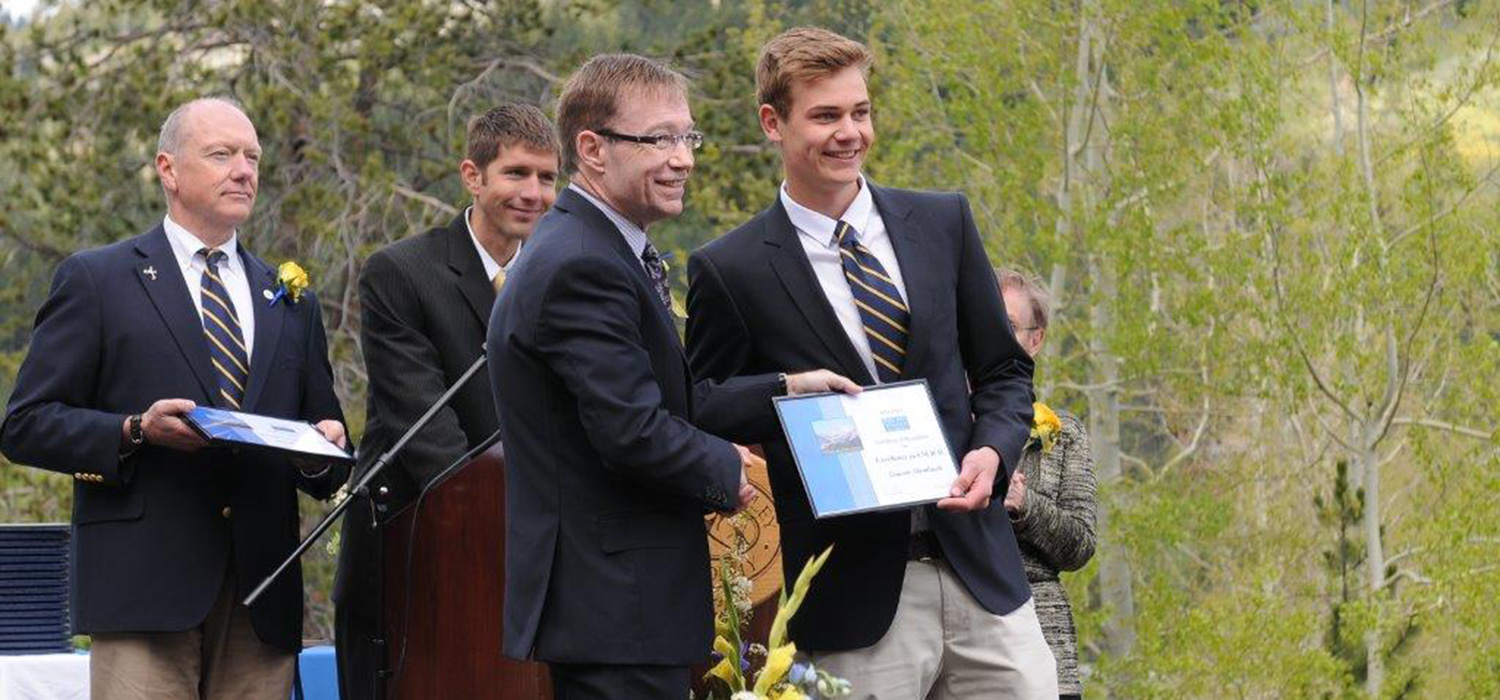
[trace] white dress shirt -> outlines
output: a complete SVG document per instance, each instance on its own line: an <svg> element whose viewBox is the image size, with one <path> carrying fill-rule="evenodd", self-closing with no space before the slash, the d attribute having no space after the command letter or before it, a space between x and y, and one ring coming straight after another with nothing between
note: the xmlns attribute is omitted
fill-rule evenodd
<svg viewBox="0 0 1500 700"><path fill-rule="evenodd" d="M518 245L509 261L502 265L495 261L488 251L479 241L472 227L471 216L473 206L469 206L464 212L466 227L472 242L480 259L487 278L493 284L497 276L502 273L508 275L519 258L521 249L524 245L524 238Z"/></svg>
<svg viewBox="0 0 1500 700"><path fill-rule="evenodd" d="M254 300L243 261L237 251L237 232L224 244L217 248L225 253L227 258L218 268L219 277L228 291L241 327L247 360L253 356L254 332L255 325ZM163 227L201 322L202 316L202 277L207 267L206 260L196 253L207 246L200 239L167 216L163 222Z"/></svg>
<svg viewBox="0 0 1500 700"><path fill-rule="evenodd" d="M861 175L859 192L840 219L833 219L799 204L791 197L784 182L780 190L780 197L825 296L849 339L872 377L878 384L879 378L862 319L845 275L835 232L839 220L848 222L858 234L860 243L873 254L883 267L905 303L907 298L901 271L882 218L875 206L868 186Z"/></svg>

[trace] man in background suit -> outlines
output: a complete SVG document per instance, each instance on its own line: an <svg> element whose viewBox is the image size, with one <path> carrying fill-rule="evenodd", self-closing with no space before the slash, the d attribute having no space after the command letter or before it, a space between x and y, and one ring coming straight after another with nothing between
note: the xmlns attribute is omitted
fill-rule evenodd
<svg viewBox="0 0 1500 700"><path fill-rule="evenodd" d="M312 422L333 441L344 444L342 416L335 397L318 300L310 291L269 302L277 279L272 267L246 250L235 229L250 216L257 192L260 149L254 127L237 104L225 98L205 98L180 106L163 123L155 165L169 204L164 222L138 237L72 255L60 265L38 320L0 432L0 447L10 459L74 477L71 585L74 631L93 635L90 668L92 698L104 699L288 698L301 639L303 592L300 568L280 578L251 609L238 600L297 546L299 535L296 489L325 499L347 475L347 468L291 462L284 458L210 448L182 419L198 404Z"/></svg>
<svg viewBox="0 0 1500 700"><path fill-rule="evenodd" d="M853 681L859 697L904 700L983 697L1057 698L1054 662L1035 615L1015 539L1000 497L1030 432L1032 364L1005 325L1006 313L965 197L876 187L861 175L861 166L875 135L866 78L872 58L864 46L826 30L800 27L773 39L761 52L756 78L761 126L781 152L787 179L769 208L690 257L687 334L694 375L709 381L814 366L828 366L866 384L925 379L950 444L962 458L950 498L916 509L815 520L787 445L769 406L743 430L706 416L704 426L722 436L764 446L781 529L785 581L795 580L808 558L834 543L835 549L792 624L792 638L822 666Z"/></svg>
<svg viewBox="0 0 1500 700"><path fill-rule="evenodd" d="M466 157L458 167L463 182L474 202L446 226L396 242L367 259L360 278L362 348L369 378L368 427L356 479L481 356L491 306L532 229L555 198L559 151L553 125L541 111L530 105L504 104L475 117L468 123ZM372 518L387 519L405 507L443 469L496 432L495 402L485 381L472 379L406 446L381 476L391 495L373 512L368 502L356 503L345 516L336 589L336 639L342 697L376 698L377 674L392 661L377 641L385 635L379 625L383 586L382 557ZM489 635L493 664L515 663L499 657L500 619L493 619ZM497 526L497 520L480 513L451 513L448 517L474 520L476 530ZM457 585L493 587L497 606L502 584L498 574L491 580L453 582ZM413 590L413 596L441 596L441 591ZM473 652L454 649L453 659Z"/></svg>
<svg viewBox="0 0 1500 700"><path fill-rule="evenodd" d="M754 493L745 476L748 451L693 427L694 419L713 413L728 425L757 412L788 385L818 391L840 383L830 372L816 372L789 378L771 373L716 385L694 384L671 315L670 290L660 256L646 233L649 225L681 214L685 187L703 136L693 128L685 78L659 63L633 54L595 56L567 81L558 100L558 128L570 184L541 222L493 310L488 337L491 375L508 462L506 546L505 653L549 663L558 700L682 698L689 688L689 665L704 660L710 649L713 614L704 513L740 509Z"/></svg>

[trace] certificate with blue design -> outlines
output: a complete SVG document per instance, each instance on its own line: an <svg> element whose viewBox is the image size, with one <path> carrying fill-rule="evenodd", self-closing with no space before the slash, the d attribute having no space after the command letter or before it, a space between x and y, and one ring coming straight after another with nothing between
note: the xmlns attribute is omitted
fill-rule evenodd
<svg viewBox="0 0 1500 700"><path fill-rule="evenodd" d="M325 462L353 463L354 459L347 451L327 439L316 427L310 423L200 406L185 414L185 421L212 445L267 450L282 453L286 456L310 458Z"/></svg>
<svg viewBox="0 0 1500 700"><path fill-rule="evenodd" d="M775 398L774 404L816 518L823 518L872 511L905 508L946 498L959 471L925 379L867 387L857 397L837 392Z"/></svg>

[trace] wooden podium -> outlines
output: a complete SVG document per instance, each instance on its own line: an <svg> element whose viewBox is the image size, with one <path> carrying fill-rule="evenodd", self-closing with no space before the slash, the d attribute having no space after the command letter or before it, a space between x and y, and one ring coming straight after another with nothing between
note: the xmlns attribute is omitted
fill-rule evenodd
<svg viewBox="0 0 1500 700"><path fill-rule="evenodd" d="M506 700L551 700L552 688L545 664L505 659L501 653L503 611L505 467L502 447L497 444L428 493L419 511L414 505L383 526L384 610L388 663L393 675L387 682L387 696L404 700L422 698L464 698Z"/></svg>
<svg viewBox="0 0 1500 700"><path fill-rule="evenodd" d="M505 469L502 446L496 445L429 492L419 512L414 504L383 527L384 609L388 666L395 675L388 681L387 696L403 700L422 698L450 698L512 700L552 700L552 686L545 664L510 660L501 655L503 601ZM753 579L755 610L746 639L765 643L776 610L781 581L779 529L763 463L748 474L762 496L749 508L741 524L749 546L746 574ZM726 518L712 517L709 521L710 547L717 559L731 543L733 533ZM705 651L705 662L692 670L696 687L711 664ZM408 566L408 542L413 541L413 519L418 520Z"/></svg>

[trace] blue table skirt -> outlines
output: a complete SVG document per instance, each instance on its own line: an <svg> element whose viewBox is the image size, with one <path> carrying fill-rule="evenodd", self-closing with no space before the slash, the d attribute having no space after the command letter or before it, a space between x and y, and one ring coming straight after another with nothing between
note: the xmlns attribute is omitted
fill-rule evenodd
<svg viewBox="0 0 1500 700"><path fill-rule="evenodd" d="M299 664L301 679L306 700L339 700L334 646L317 646L304 649L299 656Z"/></svg>

